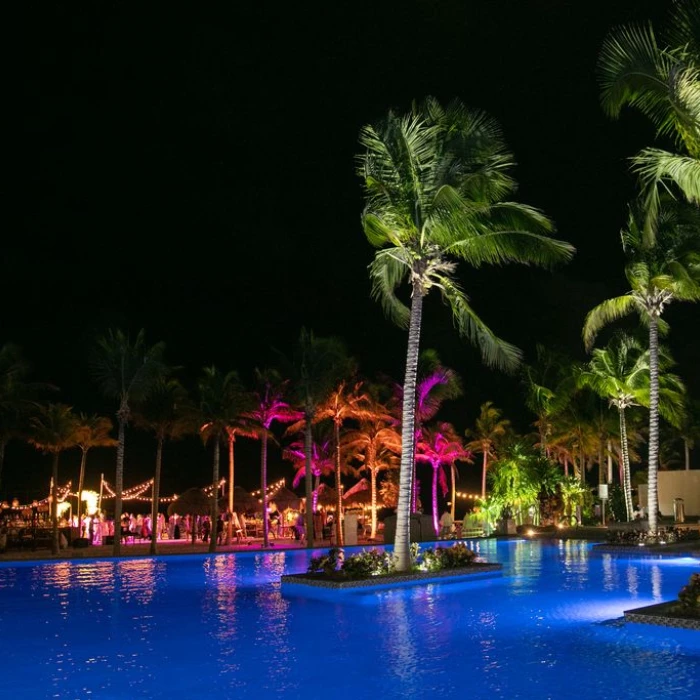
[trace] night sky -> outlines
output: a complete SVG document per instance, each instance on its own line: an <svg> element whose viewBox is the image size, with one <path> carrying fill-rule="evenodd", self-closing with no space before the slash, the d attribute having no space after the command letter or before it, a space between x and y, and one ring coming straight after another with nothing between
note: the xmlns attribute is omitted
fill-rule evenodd
<svg viewBox="0 0 700 700"><path fill-rule="evenodd" d="M149 341L165 340L168 359L191 380L206 363L242 372L272 362L271 346L288 352L302 327L344 338L364 373L402 376L406 338L370 299L367 266L373 254L360 229L362 195L354 164L360 127L429 94L484 109L498 120L517 159L518 199L545 210L578 252L574 262L553 273L514 267L462 270L464 285L475 307L492 329L533 357L535 342L558 346L583 360L580 331L586 311L608 296L626 291L618 233L634 188L624 160L655 139L652 127L631 111L615 123L600 110L594 69L602 38L613 25L650 19L659 25L670 3L658 0L422 0L316 3L239 2L139 3L114 1L21 3L6 14L6 38L13 60L7 65L9 181L4 190L7 215L0 274L4 302L0 342L18 342L34 366L34 377L60 385L60 399L81 411L113 413L89 379L86 360L94 336L110 326L147 330ZM423 341L463 376L466 397L447 412L460 430L471 424L482 401L493 400L525 431L531 418L524 412L518 381L483 368L475 351L456 337L448 311L435 299L427 304ZM169 449L164 467L165 491L206 483L210 458L194 439ZM671 344L693 394L700 386L692 344L698 309L679 306L670 310ZM23 491L48 477L48 460L17 444L8 449L3 496ZM131 431L127 439L126 486L151 475L151 442ZM238 474L244 487L258 485L257 445L242 449ZM113 477L113 452L93 452L89 472ZM272 452L272 476L292 473ZM71 477L78 464L78 455L65 455L64 472Z"/></svg>

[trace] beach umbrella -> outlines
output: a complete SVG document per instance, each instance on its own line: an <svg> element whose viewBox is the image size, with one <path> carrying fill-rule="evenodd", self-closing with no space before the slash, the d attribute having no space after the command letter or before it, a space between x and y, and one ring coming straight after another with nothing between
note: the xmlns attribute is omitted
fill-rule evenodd
<svg viewBox="0 0 700 700"><path fill-rule="evenodd" d="M285 487L281 487L273 495L269 497L270 502L274 504L280 512L290 509L297 510L300 508L302 499L289 489Z"/></svg>
<svg viewBox="0 0 700 700"><path fill-rule="evenodd" d="M259 500L239 486L234 486L234 494L233 498L234 502L234 511L238 513L253 512L261 512L262 508L262 505Z"/></svg>
<svg viewBox="0 0 700 700"><path fill-rule="evenodd" d="M317 504L326 507L335 507L337 504L337 493L335 489L325 484L320 484L320 485L317 491Z"/></svg>
<svg viewBox="0 0 700 700"><path fill-rule="evenodd" d="M191 488L186 491L168 506L168 515L178 514L183 515L188 514L194 516L209 515L211 510L211 499L206 495L202 489L196 488Z"/></svg>

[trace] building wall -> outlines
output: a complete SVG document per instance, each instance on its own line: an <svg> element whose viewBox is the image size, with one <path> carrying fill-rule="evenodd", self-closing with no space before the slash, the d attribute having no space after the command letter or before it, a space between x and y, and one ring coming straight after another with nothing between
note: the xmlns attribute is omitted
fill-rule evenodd
<svg viewBox="0 0 700 700"><path fill-rule="evenodd" d="M658 471L658 480L659 509L664 516L674 516L673 506L675 498L683 498L686 516L700 516L700 470L675 470L673 471Z"/></svg>

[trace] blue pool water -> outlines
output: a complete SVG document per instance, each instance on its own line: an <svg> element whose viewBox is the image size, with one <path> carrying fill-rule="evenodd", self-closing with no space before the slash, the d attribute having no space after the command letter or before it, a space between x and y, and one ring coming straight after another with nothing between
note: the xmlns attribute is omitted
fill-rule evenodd
<svg viewBox="0 0 700 700"><path fill-rule="evenodd" d="M24 563L0 566L1 696L28 698L198 698L403 698L585 698L648 699L700 697L700 632L619 623L623 610L672 599L700 566L700 560L611 556L592 553L588 544L576 541L552 545L526 541L497 542L490 540L471 543L484 558L504 564L502 577L391 590L338 593L324 600L282 595L279 582L281 573L305 571L309 555L304 551L48 563Z"/></svg>

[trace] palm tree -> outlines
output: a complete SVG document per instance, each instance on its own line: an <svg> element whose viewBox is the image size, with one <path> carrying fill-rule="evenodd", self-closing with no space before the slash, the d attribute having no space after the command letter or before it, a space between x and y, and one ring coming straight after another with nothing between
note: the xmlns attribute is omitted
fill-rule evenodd
<svg viewBox="0 0 700 700"><path fill-rule="evenodd" d="M313 426L312 433L312 472L314 480L312 494L312 511L316 511L317 495L321 476L335 475L335 452L331 436L324 434L329 431L320 431L325 426ZM305 440L303 436L301 438L292 442L283 449L282 458L291 461L296 471L293 481L293 488L297 487L305 477L306 469L306 459ZM302 432L304 427L302 423Z"/></svg>
<svg viewBox="0 0 700 700"><path fill-rule="evenodd" d="M218 533L218 500L220 453L221 444L227 440L227 428L240 414L240 407L245 395L237 372L231 371L225 374L213 366L204 368L203 375L198 382L199 404L195 412L195 418L198 422L200 435L205 445L211 442L213 447L212 468L211 524L212 524L209 551L213 553L216 549Z"/></svg>
<svg viewBox="0 0 700 700"><path fill-rule="evenodd" d="M644 148L633 160L633 167L640 176L646 218L643 228L645 245L652 245L655 239L657 218L660 210L659 185L673 183L690 202L700 203L700 31L700 2L696 0L678 0L674 5L669 29L659 42L653 26L623 26L612 31L603 44L598 63L603 109L615 119L627 105L638 109L656 126L658 135L672 139L677 147L675 152L654 148Z"/></svg>
<svg viewBox="0 0 700 700"><path fill-rule="evenodd" d="M31 435L28 441L44 453L52 455L51 517L52 523L52 554L58 554L59 548L57 507L58 503L58 470L60 453L76 445L76 430L78 423L71 407L61 404L49 404L40 408L39 413L31 419Z"/></svg>
<svg viewBox="0 0 700 700"><path fill-rule="evenodd" d="M372 412L372 417L361 421L359 428L348 432L343 436L342 449L350 460L355 460L361 463L358 471L367 471L370 475L371 507L371 538L375 539L377 530L377 485L378 475L383 471L398 468L398 456L401 451L401 435L394 425L395 421L386 407L371 398L367 404L367 409Z"/></svg>
<svg viewBox="0 0 700 700"><path fill-rule="evenodd" d="M478 347L486 364L512 370L521 358L518 349L496 337L476 314L456 279L457 259L475 266L513 262L547 265L569 259L574 251L569 244L551 239L546 235L552 228L548 219L536 209L503 200L516 186L510 172L514 162L504 145L498 125L481 111L469 110L456 101L445 110L432 97L403 117L390 112L384 123L363 128L359 139L366 152L360 157L359 172L365 184L366 206L362 219L366 239L378 250L370 267L374 298L380 299L389 318L409 330L402 414L402 451L395 551L396 566L403 572L411 567L409 523L415 441L416 374L419 353L423 298L435 287L452 310L457 331ZM396 290L405 280L411 284L411 310L396 296Z"/></svg>
<svg viewBox="0 0 700 700"><path fill-rule="evenodd" d="M283 381L278 371L270 369L260 370L256 368L254 372L257 388L253 395L256 407L245 415L261 441L261 454L260 471L263 519L263 547L267 548L269 544L269 529L267 483L267 463L268 439L273 436L271 432L271 427L274 422L291 423L300 419L303 414L291 408L284 398L287 388L288 382ZM309 538L313 539L313 529L309 533Z"/></svg>
<svg viewBox="0 0 700 700"><path fill-rule="evenodd" d="M442 488L444 496L447 492L447 483L444 470L444 466L451 466L457 461L471 461L471 452L464 448L460 437L450 423L440 423L435 426L424 428L416 446L416 461L429 463L433 470L431 491L432 499L432 514L436 537L439 533L438 490L438 482Z"/></svg>
<svg viewBox="0 0 700 700"><path fill-rule="evenodd" d="M592 353L592 357L588 365L582 368L579 377L579 384L590 388L618 409L619 417L623 482L622 484L628 521L633 519L633 509L628 436L627 431L626 409L638 405L649 406L649 351L644 349L636 339L624 333L617 333L605 349L595 348ZM664 372L660 390L666 400L660 402L659 408L662 414L677 423L680 394L679 378ZM671 359L666 353L660 351L660 368L666 369L671 366Z"/></svg>
<svg viewBox="0 0 700 700"><path fill-rule="evenodd" d="M335 526L336 530L336 541L340 547L343 543L342 522L341 514L342 512L341 451L340 428L348 420L362 421L372 419L372 413L368 406L370 395L362 390L362 383L356 384L349 390L345 381L341 381L324 402L318 406L314 421L319 422L326 420L331 420L334 431L335 465L335 488L337 495Z"/></svg>
<svg viewBox="0 0 700 700"><path fill-rule="evenodd" d="M88 450L97 447L117 447L119 442L110 436L114 423L107 417L94 415L90 416L81 413L77 419L76 432L76 444L81 450L81 459L78 486L78 501L76 513L80 520L82 497Z"/></svg>
<svg viewBox="0 0 700 700"><path fill-rule="evenodd" d="M510 509L518 525L523 525L523 515L531 505L536 507L539 499L540 485L538 479L537 467L540 455L534 454L527 446L520 442L514 442L505 448L499 458L492 466L490 477L492 484L492 498L504 507Z"/></svg>
<svg viewBox="0 0 700 700"><path fill-rule="evenodd" d="M235 444L238 437L242 437L254 439L257 435L255 429L250 427L249 422L244 416L245 412L252 408L252 396L249 395L245 396L241 396L241 403L238 414L231 416L226 427L226 432L228 447L228 464L229 468L228 489L228 506L229 514L235 512L234 494L235 492ZM233 533L233 518L229 517L227 525L226 542L228 544L232 541Z"/></svg>
<svg viewBox="0 0 700 700"><path fill-rule="evenodd" d="M627 229L622 232L623 248L628 258L625 274L631 289L627 294L604 301L587 314L583 331L584 342L589 352L599 330L609 323L634 312L638 313L649 330L649 430L648 485L649 530L653 533L657 530L658 494L657 486L659 398L659 331L667 331L667 325L661 317L667 306L673 301L697 301L700 297L700 267L698 260L700 253L700 217L697 210L686 207L669 207L660 211L658 218L658 231L653 245L646 245L639 218L634 211L630 212Z"/></svg>
<svg viewBox="0 0 700 700"><path fill-rule="evenodd" d="M488 401L481 406L479 415L476 421L474 429L467 429L464 434L472 439L465 447L472 452L482 454L482 481L481 496L482 500L486 499L486 480L488 460L496 456L496 450L498 445L508 434L510 430L510 421L502 418L500 410L493 406L492 402Z"/></svg>
<svg viewBox="0 0 700 700"><path fill-rule="evenodd" d="M193 428L187 405L188 398L185 389L177 379L163 376L158 378L148 396L137 406L134 417L135 424L139 427L153 432L156 438L156 458L152 492L151 517L152 529L150 547L150 555L157 555L157 527L159 508L162 463L163 447L166 439L177 439L190 432Z"/></svg>
<svg viewBox="0 0 700 700"><path fill-rule="evenodd" d="M284 374L291 379L291 384L295 393L295 401L303 413L303 424L299 426L290 426L288 433L297 432L303 428L305 448L305 483L306 515L306 533L313 533L313 512L309 504L313 502L312 485L312 425L318 408L328 397L341 380L353 374L355 369L355 362L349 356L343 343L335 338L316 337L313 332L302 329L291 362L282 359L286 366ZM307 547L313 547L313 536L307 536Z"/></svg>
<svg viewBox="0 0 700 700"><path fill-rule="evenodd" d="M118 329L109 329L105 335L98 338L91 360L91 370L103 393L109 398L117 400L119 406L116 414L118 425L118 442L116 460L114 519L115 532L113 550L113 556L119 556L121 552L121 525L125 438L125 430L131 415L131 402L143 400L147 396L164 370L162 359L164 344L159 342L151 346L146 345L144 329L139 331L133 341L128 334Z"/></svg>

